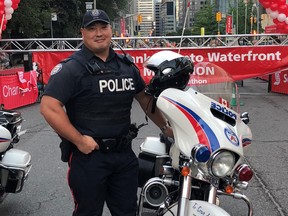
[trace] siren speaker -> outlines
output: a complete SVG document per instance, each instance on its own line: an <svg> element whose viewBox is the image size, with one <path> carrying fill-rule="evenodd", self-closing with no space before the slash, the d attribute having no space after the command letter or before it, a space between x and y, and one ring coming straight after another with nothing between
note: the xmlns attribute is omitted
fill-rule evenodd
<svg viewBox="0 0 288 216"><path fill-rule="evenodd" d="M156 177L149 180L144 187L144 197L146 202L150 205L154 207L158 207L162 205L164 202L168 194L168 190L166 186L162 183L160 178Z"/></svg>

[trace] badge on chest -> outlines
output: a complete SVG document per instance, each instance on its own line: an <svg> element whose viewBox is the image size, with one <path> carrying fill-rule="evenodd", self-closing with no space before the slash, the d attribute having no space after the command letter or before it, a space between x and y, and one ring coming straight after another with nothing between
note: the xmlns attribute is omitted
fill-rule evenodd
<svg viewBox="0 0 288 216"><path fill-rule="evenodd" d="M129 91L133 91L135 90L134 81L132 78L116 78L114 79L100 79L99 82L99 91L100 93L119 92Z"/></svg>

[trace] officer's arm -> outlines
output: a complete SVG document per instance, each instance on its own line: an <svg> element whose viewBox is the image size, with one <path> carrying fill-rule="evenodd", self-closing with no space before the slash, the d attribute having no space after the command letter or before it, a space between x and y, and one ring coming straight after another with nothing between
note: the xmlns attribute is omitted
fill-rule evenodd
<svg viewBox="0 0 288 216"><path fill-rule="evenodd" d="M95 141L91 138L94 142L90 144L90 147L86 147L88 140L89 142L90 137L83 135L72 125L65 111L62 103L58 100L52 97L45 95L44 95L41 100L40 109L41 114L43 115L45 119L48 123L56 132L58 134L76 145L78 149L85 153L90 153L92 149L93 150L94 150L96 145ZM96 146L97 149L99 147L97 146Z"/></svg>
<svg viewBox="0 0 288 216"><path fill-rule="evenodd" d="M171 128L167 125L167 121L159 109L156 108L154 113L150 112L152 111L153 97L146 94L145 95L145 91L143 90L135 96L136 99L139 103L141 107L147 115L167 136L172 137L173 137L173 132Z"/></svg>

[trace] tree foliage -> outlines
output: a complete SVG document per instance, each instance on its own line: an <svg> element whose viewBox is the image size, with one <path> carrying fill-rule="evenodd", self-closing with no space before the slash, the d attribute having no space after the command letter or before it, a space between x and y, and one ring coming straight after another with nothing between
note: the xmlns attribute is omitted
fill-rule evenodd
<svg viewBox="0 0 288 216"><path fill-rule="evenodd" d="M249 34L250 32L251 26L250 17L252 10L253 3L252 1L248 1L247 5L245 5L244 1L239 1L238 3L238 7L230 7L230 13L233 14L234 25L236 26L238 24L238 29L237 27L235 28L239 30L235 32L238 34ZM237 13L238 15L238 22L237 21ZM245 30L245 28L246 29L246 33ZM246 24L246 28L245 27Z"/></svg>
<svg viewBox="0 0 288 216"><path fill-rule="evenodd" d="M12 15L12 19L8 21L7 28L3 33L2 38L39 38L48 37L46 38L54 37L61 38L65 37L68 38L79 37L82 17L86 10L86 0L21 0L19 6ZM101 1L97 0L96 3L97 8L100 9L105 10L110 17L111 21L119 16L118 12L124 9L127 4L127 0L109 0ZM51 21L51 13L57 13L57 21ZM53 35L50 31L53 30Z"/></svg>
<svg viewBox="0 0 288 216"><path fill-rule="evenodd" d="M218 32L218 24L216 21L216 10L214 5L212 4L208 4L197 12L196 11L195 18L195 22L194 26L191 31L193 35L200 35L201 29L203 26L205 29L205 34L208 35L216 35ZM222 20L220 23L220 26L222 26Z"/></svg>

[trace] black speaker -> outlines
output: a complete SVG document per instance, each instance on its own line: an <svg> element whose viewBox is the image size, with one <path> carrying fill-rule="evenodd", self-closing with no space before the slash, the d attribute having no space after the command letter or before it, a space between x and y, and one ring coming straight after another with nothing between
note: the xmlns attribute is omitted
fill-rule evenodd
<svg viewBox="0 0 288 216"><path fill-rule="evenodd" d="M145 200L150 206L157 207L161 206L164 202L168 194L168 190L166 186L163 184L161 179L157 177L150 179L145 185L143 188L144 192L144 196Z"/></svg>
<svg viewBox="0 0 288 216"><path fill-rule="evenodd" d="M29 53L24 53L23 56L23 62L24 68L24 72L28 72L33 70L32 59L32 53L28 52Z"/></svg>

